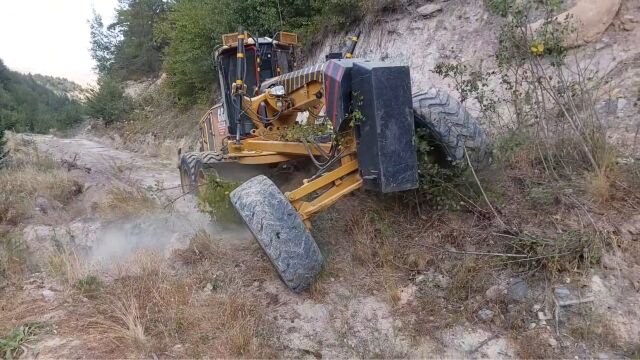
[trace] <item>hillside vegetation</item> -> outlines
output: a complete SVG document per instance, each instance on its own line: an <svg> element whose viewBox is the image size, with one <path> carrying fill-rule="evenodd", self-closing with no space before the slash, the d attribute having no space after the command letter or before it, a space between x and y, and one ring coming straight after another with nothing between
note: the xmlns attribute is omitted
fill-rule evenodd
<svg viewBox="0 0 640 360"><path fill-rule="evenodd" d="M303 44L311 44L322 33L337 31L361 19L366 12L376 11L389 6L395 6L395 1L351 0L310 1L292 0L271 1L265 0L231 1L227 0L183 0L166 2L162 0L127 0L119 2L114 23L106 25L97 13L91 22L92 54L97 64L96 68L102 79L101 84L111 84L106 78L113 78L120 82L156 76L162 71L168 75L167 87L171 98L184 107L199 103L204 104L211 103L216 95L212 92L218 83L213 61L214 49L221 44L221 34L235 32L240 24L257 36L273 36L278 31L293 31L298 33ZM126 118L124 113L115 117L95 110L92 115L99 118L107 117L111 120L122 120ZM106 101L104 94L95 93L91 101ZM121 94L112 94L118 103L122 101Z"/></svg>
<svg viewBox="0 0 640 360"><path fill-rule="evenodd" d="M0 139L3 137L5 129L20 132L45 133L53 129L65 129L80 121L83 114L83 105L76 99L72 98L70 94L79 90L79 86L63 79L31 74L26 75L9 70L0 59ZM3 146L4 141L0 140Z"/></svg>

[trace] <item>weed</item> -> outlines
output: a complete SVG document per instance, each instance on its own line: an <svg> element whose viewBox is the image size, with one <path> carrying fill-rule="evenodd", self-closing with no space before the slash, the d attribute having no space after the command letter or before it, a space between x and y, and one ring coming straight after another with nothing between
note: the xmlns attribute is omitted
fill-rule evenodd
<svg viewBox="0 0 640 360"><path fill-rule="evenodd" d="M81 278L76 282L75 288L85 295L91 295L96 293L100 291L103 286L102 282L98 276L92 275L87 275Z"/></svg>
<svg viewBox="0 0 640 360"><path fill-rule="evenodd" d="M473 298L477 294L484 293L489 286L491 268L493 268L494 260L487 258L472 256L466 256L460 261L455 261L448 263L445 269L445 274L450 277L449 286L446 288L447 298L459 303L461 303Z"/></svg>
<svg viewBox="0 0 640 360"><path fill-rule="evenodd" d="M592 195L592 197L601 203L604 203L611 199L613 187L612 180L608 174L602 173L591 174L591 175L587 177L586 188L587 192Z"/></svg>
<svg viewBox="0 0 640 360"><path fill-rule="evenodd" d="M546 359L559 358L559 354L553 349L545 339L551 336L544 330L533 329L525 332L519 336L516 342L516 354L518 358L527 359Z"/></svg>
<svg viewBox="0 0 640 360"><path fill-rule="evenodd" d="M499 15L503 17L507 17L512 9L513 4L513 0L485 0L485 5L490 11Z"/></svg>
<svg viewBox="0 0 640 360"><path fill-rule="evenodd" d="M0 353L4 359L9 360L20 357L24 350L24 344L35 337L45 326L43 323L28 323L13 329L10 334L3 338L0 338Z"/></svg>
<svg viewBox="0 0 640 360"><path fill-rule="evenodd" d="M554 189L548 187L542 186L533 186L529 191L527 195L527 201L531 204L536 208L548 207L554 204L557 199L557 195Z"/></svg>
<svg viewBox="0 0 640 360"><path fill-rule="evenodd" d="M121 187L112 188L107 191L107 200L98 206L98 212L103 216L110 218L122 218L139 216L150 213L158 208L158 204L156 200L147 194L144 190L137 188L133 188L129 189Z"/></svg>
<svg viewBox="0 0 640 360"><path fill-rule="evenodd" d="M217 220L218 223L223 224L237 224L242 222L242 221L237 212L231 203L230 198L230 193L241 184L238 182L225 181L211 174L207 178L207 183L200 193L200 203L201 209Z"/></svg>
<svg viewBox="0 0 640 360"><path fill-rule="evenodd" d="M21 237L14 233L2 234L0 231L0 277L3 277L11 281L22 278L26 271L27 257L27 250L26 245Z"/></svg>
<svg viewBox="0 0 640 360"><path fill-rule="evenodd" d="M47 271L52 277L56 279L62 284L71 288L76 287L81 279L86 278L86 264L74 250L61 249L56 251L51 255L49 256L47 264Z"/></svg>
<svg viewBox="0 0 640 360"><path fill-rule="evenodd" d="M327 134L331 134L331 130L326 123L320 124L310 124L298 124L284 129L279 135L279 139L283 141L294 142L299 142L313 140L317 138Z"/></svg>
<svg viewBox="0 0 640 360"><path fill-rule="evenodd" d="M219 241L213 238L208 233L201 231L192 236L190 240L187 248L183 250L176 250L175 255L185 264L195 264L207 261L216 262L229 257L229 252L223 248Z"/></svg>
<svg viewBox="0 0 640 360"><path fill-rule="evenodd" d="M73 176L51 157L41 155L24 143L12 138L11 145L13 149L7 160L7 165L0 170L0 224L18 225L33 212L35 197L40 196L63 205L69 204L75 197L83 191L83 186Z"/></svg>
<svg viewBox="0 0 640 360"><path fill-rule="evenodd" d="M556 274L563 271L587 270L599 263L606 243L605 235L596 234L584 231L570 230L560 234L553 238L546 238L529 234L525 234L517 238L512 244L516 251L528 255L529 262L528 266L537 267L542 266L552 274Z"/></svg>
<svg viewBox="0 0 640 360"><path fill-rule="evenodd" d="M606 315L596 312L592 308L584 313L579 315L575 315L567 322L567 330L569 335L576 340L597 346L598 348L603 347L611 349L618 349L620 344L620 340L612 323L607 319Z"/></svg>
<svg viewBox="0 0 640 360"><path fill-rule="evenodd" d="M106 337L123 346L132 346L144 353L158 353L166 351L178 342L184 344L191 357L200 357L206 354L214 354L218 357L262 357L268 354L265 329L267 323L260 306L260 300L250 297L233 275L235 262L230 253L218 249L208 236L201 232L192 239L190 248L183 251L188 253L189 264L196 268L201 268L202 273L191 270L178 274L169 269L167 263L153 253L138 253L134 259L118 267L117 276L113 282L104 285L100 297L96 298L98 314L90 321L98 335ZM211 279L212 274L218 281L208 292L204 284Z"/></svg>
<svg viewBox="0 0 640 360"><path fill-rule="evenodd" d="M438 163L433 157L435 146L428 132L424 129L417 129L416 136L416 140L418 167L419 187L418 193L414 194L414 199L409 192L405 194L407 202L415 201L420 206L419 204L428 204L433 208L437 210L456 210L460 208L460 190L467 180L464 174L464 168L458 165L448 166L448 167Z"/></svg>

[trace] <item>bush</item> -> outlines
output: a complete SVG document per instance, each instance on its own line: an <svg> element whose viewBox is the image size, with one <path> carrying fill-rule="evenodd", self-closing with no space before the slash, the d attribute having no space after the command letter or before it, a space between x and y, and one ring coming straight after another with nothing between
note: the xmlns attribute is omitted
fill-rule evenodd
<svg viewBox="0 0 640 360"><path fill-rule="evenodd" d="M131 109L132 104L130 99L125 94L118 82L112 76L101 76L98 80L98 89L91 89L86 103L88 115L101 120L107 125L124 120Z"/></svg>
<svg viewBox="0 0 640 360"><path fill-rule="evenodd" d="M602 77L595 71L584 65L576 58L569 58L565 40L575 32L570 20L560 22L553 17L561 9L561 3L555 0L524 2L497 0L486 0L488 9L506 17L498 35L499 47L495 54L499 66L496 72L483 72L481 66L442 63L437 66L435 72L444 77L453 79L463 100L470 99L478 103L485 122L489 120L498 125L497 131L504 131L504 141L497 147L504 152L497 154L510 166L521 168L528 164L543 168L544 173L557 177L581 171L593 172L601 178L612 169L614 156L607 142L606 127L594 111L602 91ZM532 32L528 23L533 15L544 15L543 24ZM497 77L499 81L490 87L487 77Z"/></svg>

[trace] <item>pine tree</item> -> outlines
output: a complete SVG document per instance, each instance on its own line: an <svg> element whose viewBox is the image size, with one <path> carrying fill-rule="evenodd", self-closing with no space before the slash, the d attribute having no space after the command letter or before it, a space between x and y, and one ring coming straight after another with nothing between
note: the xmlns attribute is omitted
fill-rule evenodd
<svg viewBox="0 0 640 360"><path fill-rule="evenodd" d="M117 43L117 34L112 30L105 28L102 17L94 11L92 20L90 22L91 49L91 55L96 63L95 69L100 75L107 74L110 70L113 62L115 47Z"/></svg>

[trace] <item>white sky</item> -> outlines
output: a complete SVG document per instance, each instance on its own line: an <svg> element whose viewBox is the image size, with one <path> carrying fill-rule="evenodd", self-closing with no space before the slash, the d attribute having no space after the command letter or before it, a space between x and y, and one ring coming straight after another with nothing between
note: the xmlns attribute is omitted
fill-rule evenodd
<svg viewBox="0 0 640 360"><path fill-rule="evenodd" d="M88 22L91 18L93 8L102 15L105 25L112 21L117 0L0 0L0 57L10 69L26 73L30 72L67 78L83 85L94 83L96 76L93 71L94 63L90 56L90 31Z"/></svg>

